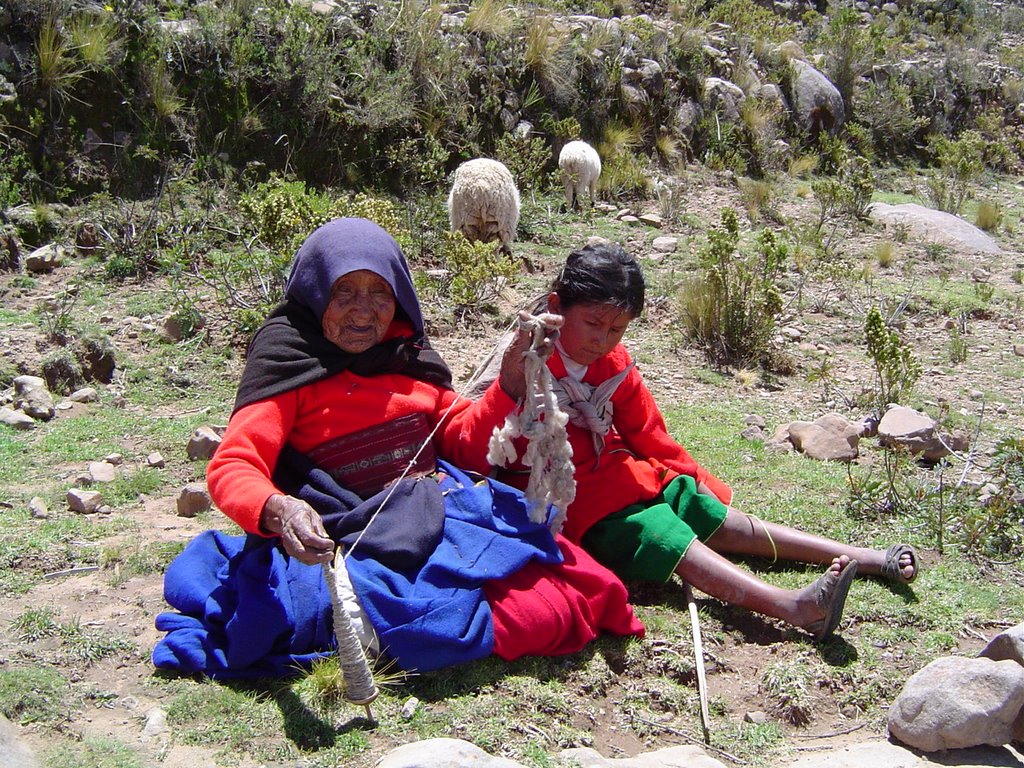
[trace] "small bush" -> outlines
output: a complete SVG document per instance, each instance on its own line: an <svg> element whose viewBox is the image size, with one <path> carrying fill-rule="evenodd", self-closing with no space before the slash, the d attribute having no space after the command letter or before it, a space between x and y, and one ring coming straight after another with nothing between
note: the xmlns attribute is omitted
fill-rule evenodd
<svg viewBox="0 0 1024 768"><path fill-rule="evenodd" d="M79 363L69 350L61 348L47 356L41 363L41 372L49 390L60 395L66 395L82 387L86 381Z"/></svg>
<svg viewBox="0 0 1024 768"><path fill-rule="evenodd" d="M933 206L940 210L958 215L967 199L973 195L973 187L984 171L983 157L985 142L976 130L965 131L957 140L951 140L944 137L931 137L930 144L940 167L931 173L927 181L929 199Z"/></svg>
<svg viewBox="0 0 1024 768"><path fill-rule="evenodd" d="M738 219L734 210L726 208L721 213L721 227L709 231L707 244L699 251L703 275L684 286L679 298L681 319L688 333L702 348L709 363L717 367L768 367L772 359L770 345L775 333L776 318L781 309L781 296L776 282L788 253L786 246L778 242L772 230L763 229L758 234L755 246L746 255L739 250L740 236Z"/></svg>
<svg viewBox="0 0 1024 768"><path fill-rule="evenodd" d="M978 203L975 219L976 226L985 231L990 232L996 231L1003 221L1003 213L1000 205L996 202L985 200Z"/></svg>
<svg viewBox="0 0 1024 768"><path fill-rule="evenodd" d="M887 326L878 308L873 306L869 311L866 318L864 328L868 356L874 366L877 388L874 394L874 405L880 415L888 404L904 402L911 392L922 372L920 364L896 332Z"/></svg>
<svg viewBox="0 0 1024 768"><path fill-rule="evenodd" d="M518 273L518 262L500 253L493 243L471 243L459 232L441 232L437 255L447 268L444 291L455 308L457 315L479 311L496 297L503 283Z"/></svg>

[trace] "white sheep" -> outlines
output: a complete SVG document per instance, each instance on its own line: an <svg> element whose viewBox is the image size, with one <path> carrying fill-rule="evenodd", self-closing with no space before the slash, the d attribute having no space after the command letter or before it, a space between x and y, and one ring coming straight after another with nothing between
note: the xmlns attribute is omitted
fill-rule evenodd
<svg viewBox="0 0 1024 768"><path fill-rule="evenodd" d="M566 205L577 211L584 190L588 190L592 207L596 200L597 182L601 172L601 160L596 150L584 141L577 140L566 143L560 152L558 161L566 198Z"/></svg>
<svg viewBox="0 0 1024 768"><path fill-rule="evenodd" d="M490 242L500 239L502 252L510 255L520 215L520 197L512 175L505 165L493 159L479 158L463 162L453 174L453 183L448 199L448 208L451 231L461 231L468 241Z"/></svg>

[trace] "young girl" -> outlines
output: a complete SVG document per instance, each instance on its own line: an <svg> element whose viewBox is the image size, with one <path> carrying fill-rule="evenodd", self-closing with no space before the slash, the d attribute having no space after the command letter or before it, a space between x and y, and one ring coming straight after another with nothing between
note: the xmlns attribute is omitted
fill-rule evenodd
<svg viewBox="0 0 1024 768"><path fill-rule="evenodd" d="M663 416L621 341L631 321L641 314L644 304L645 282L638 262L619 246L602 243L571 253L548 295L547 311L563 316L564 322L548 364L563 408L571 415L568 430L575 466L576 498L569 508L563 532L623 578L667 582L673 572L694 587L710 595L803 628L819 642L831 636L840 621L847 592L856 573L880 575L896 583L910 583L917 575L916 555L908 545L895 545L884 551L849 546L740 513L729 506L733 494L728 486L698 464L668 433ZM767 583L730 562L721 553L757 556L829 565L824 575L803 589L787 590ZM516 471L498 474L514 482Z"/></svg>

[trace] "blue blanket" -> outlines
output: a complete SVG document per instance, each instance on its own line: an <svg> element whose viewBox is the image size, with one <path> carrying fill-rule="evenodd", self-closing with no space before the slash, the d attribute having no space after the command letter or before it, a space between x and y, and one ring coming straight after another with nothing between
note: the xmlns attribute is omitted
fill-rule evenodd
<svg viewBox="0 0 1024 768"><path fill-rule="evenodd" d="M363 608L380 637L381 649L403 669L428 671L490 655L493 648L493 625L481 584L511 575L532 559L547 563L559 563L562 557L547 527L530 522L527 503L519 490L490 479L478 481L444 462L438 462L439 487L444 500L443 532L439 544L422 560L412 557L407 568L393 562L386 565L358 545L345 562ZM155 626L168 633L154 648L153 660L156 667L220 678L250 678L287 676L333 650L330 600L320 566L306 566L286 556L277 541L207 531L196 538L170 565L165 575L165 598L176 612L159 614ZM384 508L390 514L417 515L400 500ZM317 478L317 495L325 493L324 478ZM414 499L416 494L395 494L402 499ZM382 523L379 517L370 528Z"/></svg>

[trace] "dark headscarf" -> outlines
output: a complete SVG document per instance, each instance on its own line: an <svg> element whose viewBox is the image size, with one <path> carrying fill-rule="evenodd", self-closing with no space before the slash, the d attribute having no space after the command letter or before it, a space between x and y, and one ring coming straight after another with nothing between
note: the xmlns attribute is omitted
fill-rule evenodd
<svg viewBox="0 0 1024 768"><path fill-rule="evenodd" d="M253 337L233 409L324 379L345 370L366 376L388 373L398 373L451 389L451 374L445 363L431 347L424 334L422 315L408 265L397 242L381 227L366 219L338 218L313 231L297 252L285 289L285 301L275 309ZM368 270L382 277L391 287L396 299L396 322L411 326L411 335L394 335L362 353L346 353L323 335L321 318L329 303L333 286L338 278L356 270Z"/></svg>

